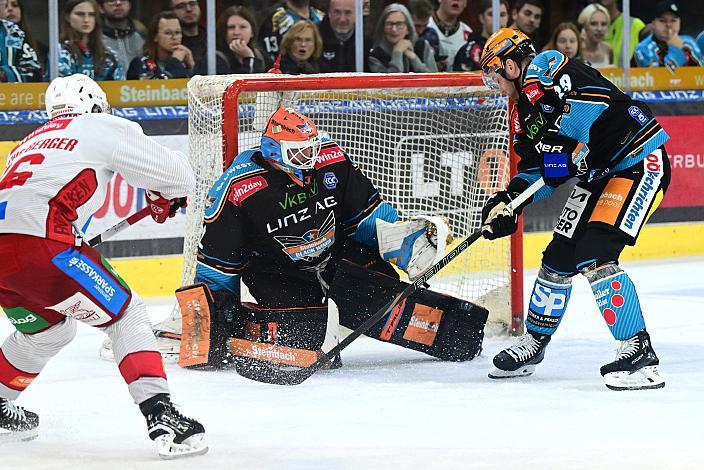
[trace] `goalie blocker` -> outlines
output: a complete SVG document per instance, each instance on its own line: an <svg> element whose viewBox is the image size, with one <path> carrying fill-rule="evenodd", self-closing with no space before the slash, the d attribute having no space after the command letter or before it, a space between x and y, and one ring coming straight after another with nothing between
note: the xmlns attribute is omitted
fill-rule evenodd
<svg viewBox="0 0 704 470"><path fill-rule="evenodd" d="M179 363L182 367L199 368L223 368L231 365L256 367L256 361L266 361L304 368L316 361L326 347L326 332L335 331L337 324L329 326L328 322L337 322L336 315L330 315L328 307L323 305L299 308L262 308L254 304L239 303L234 297L217 293L214 298L205 284L197 284L177 289L177 297L182 310L183 326ZM368 336L449 361L465 361L476 357L481 351L488 311L469 302L428 290L420 290L396 307L385 321L380 322L368 332ZM342 260L330 289L331 305L339 305L339 323L354 330L394 296L408 285L390 276L371 271L349 261Z"/></svg>

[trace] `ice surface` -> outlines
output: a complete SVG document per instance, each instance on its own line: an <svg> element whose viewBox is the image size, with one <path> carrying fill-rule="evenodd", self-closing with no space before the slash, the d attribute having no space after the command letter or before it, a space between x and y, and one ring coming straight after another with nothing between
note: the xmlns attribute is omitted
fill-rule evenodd
<svg viewBox="0 0 704 470"><path fill-rule="evenodd" d="M442 363L422 355L362 337L343 352L343 369L318 373L300 386L284 387L251 382L231 372L197 372L166 366L174 398L185 414L203 420L211 450L205 457L166 462L158 459L152 442L147 439L145 421L130 398L115 365L98 359L97 352L103 333L81 325L77 337L48 366L17 403L40 414L40 436L34 442L0 445L0 469L389 469L659 469L704 468L700 450L704 435L704 258L625 266L639 291L648 326L667 384L661 391L615 392L604 388L598 367L613 359L617 345L599 315L586 281L577 278L567 314L534 377L497 382L486 378L493 355L512 341L508 338L488 339L482 356L468 363ZM156 321L169 314L171 300L149 308ZM3 336L13 329L5 319L0 319L0 332ZM533 275L526 275L527 291L533 284Z"/></svg>

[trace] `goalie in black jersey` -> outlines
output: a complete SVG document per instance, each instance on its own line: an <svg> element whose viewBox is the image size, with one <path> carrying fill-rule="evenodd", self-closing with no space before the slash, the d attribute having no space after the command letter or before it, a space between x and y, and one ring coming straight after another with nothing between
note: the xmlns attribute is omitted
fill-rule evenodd
<svg viewBox="0 0 704 470"><path fill-rule="evenodd" d="M183 315L180 365L219 367L234 363L236 367L257 367L257 361L264 360L295 366L306 366L337 344L339 323L354 330L405 287L389 262L404 270L412 280L444 256L450 229L441 217L420 215L401 223L395 209L383 199L372 183L335 142L321 138L313 121L295 111L281 107L269 118L260 147L240 153L210 191L197 258L196 284L181 288L177 294ZM445 360L460 361L471 359L480 352L488 311L463 300L422 289L401 304L386 319L371 329L367 335ZM257 304L240 302L240 280L244 282Z"/></svg>
<svg viewBox="0 0 704 470"><path fill-rule="evenodd" d="M513 148L520 157L519 172L510 182L507 188L490 198L483 210L485 239L508 236L516 230L519 212L506 211L507 204L541 176L547 185L533 196L533 201L550 197L556 187L576 176L579 180L572 190L555 228L553 238L545 251L529 305L526 323L527 333L495 357L492 379L529 375L543 359L546 347L560 322L570 297L572 277L582 273L591 285L598 307L614 338L623 342L615 360L601 368L607 387L617 390L659 388L665 384L658 371L658 359L652 347L634 285L617 261L625 245L633 245L648 217L658 206L670 182L670 164L663 145L668 137L645 104L631 99L594 69L551 50L536 54L530 39L522 33L511 29L500 29L487 40L481 60L483 75L488 86L498 88L516 102L511 111L510 121L514 131Z"/></svg>

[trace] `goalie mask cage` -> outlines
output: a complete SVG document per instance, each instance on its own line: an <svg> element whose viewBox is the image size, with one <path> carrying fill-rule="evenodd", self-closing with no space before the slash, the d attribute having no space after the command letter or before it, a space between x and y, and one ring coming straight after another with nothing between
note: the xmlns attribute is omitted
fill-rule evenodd
<svg viewBox="0 0 704 470"><path fill-rule="evenodd" d="M189 156L197 181L195 193L189 200L184 247L183 286L192 283L195 275L197 245L202 231L202 216L209 189L239 152L259 145L262 132L270 115L281 105L293 108L310 117L317 125L321 134L337 142L378 188L383 198L395 207L403 221L416 214L442 215L448 220L456 243L480 228L482 207L491 194L506 187L513 169L509 148L508 104L506 100L483 86L479 74L340 74L293 76L266 74L215 76L196 76L188 82L189 122ZM506 331L516 334L522 330L523 307L521 230L514 236L489 242L482 239L430 280L431 288L486 306L491 313L487 333Z"/></svg>

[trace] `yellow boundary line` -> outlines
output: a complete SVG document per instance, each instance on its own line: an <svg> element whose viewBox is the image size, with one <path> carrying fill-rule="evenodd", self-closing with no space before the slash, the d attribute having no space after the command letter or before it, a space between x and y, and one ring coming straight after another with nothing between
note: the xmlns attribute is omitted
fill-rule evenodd
<svg viewBox="0 0 704 470"><path fill-rule="evenodd" d="M665 224L646 226L639 238L638 243L635 247L627 247L620 260L637 260L704 255L704 222L694 224ZM179 287L182 268L182 256L169 256L167 257L127 258L110 260L113 266L135 291L144 297L172 296L175 289ZM527 233L524 238L524 268L529 269L539 266L542 253L552 236L551 232Z"/></svg>

